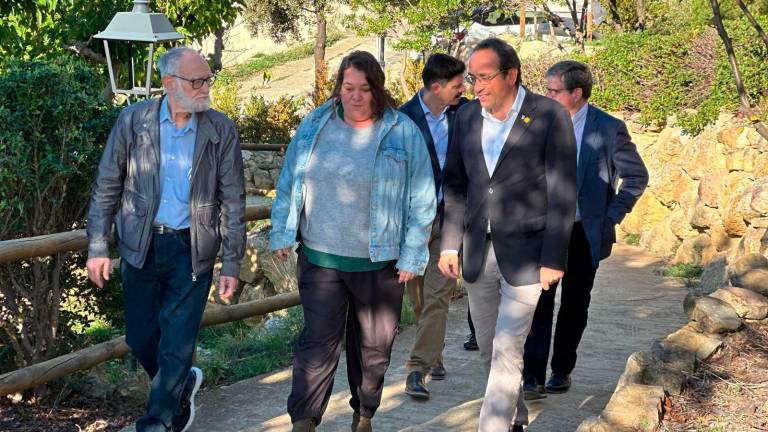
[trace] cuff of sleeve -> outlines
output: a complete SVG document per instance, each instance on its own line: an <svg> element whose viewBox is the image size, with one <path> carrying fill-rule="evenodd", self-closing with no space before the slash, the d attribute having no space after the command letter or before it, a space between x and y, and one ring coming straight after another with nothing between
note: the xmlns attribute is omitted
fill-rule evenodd
<svg viewBox="0 0 768 432"><path fill-rule="evenodd" d="M448 254L454 254L458 255L458 250L451 249L447 249L440 252L440 256L442 256Z"/></svg>
<svg viewBox="0 0 768 432"><path fill-rule="evenodd" d="M88 257L92 258L97 257L109 257L109 248L107 242L93 242L89 244L88 251Z"/></svg>
<svg viewBox="0 0 768 432"><path fill-rule="evenodd" d="M227 276L239 278L240 270L240 263L235 261L228 261L222 263L221 276Z"/></svg>

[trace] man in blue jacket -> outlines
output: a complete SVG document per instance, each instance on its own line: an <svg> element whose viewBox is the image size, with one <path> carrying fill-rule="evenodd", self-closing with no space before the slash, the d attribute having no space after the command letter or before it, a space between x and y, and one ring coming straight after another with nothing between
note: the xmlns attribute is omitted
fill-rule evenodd
<svg viewBox="0 0 768 432"><path fill-rule="evenodd" d="M577 145L577 212L569 244L567 270L562 280L561 304L556 325L551 364L552 373L546 384L546 393L564 393L571 385L570 375L576 364L576 351L587 323L590 296L599 261L609 256L615 239L615 227L632 208L647 186L648 173L624 123L588 103L593 83L591 72L585 64L574 61L563 61L552 66L546 73L547 96L561 103L570 112ZM526 341L524 359L524 391L526 400L544 398L546 367L550 349L554 303L557 283L541 295L535 312L531 331Z"/></svg>
<svg viewBox="0 0 768 432"><path fill-rule="evenodd" d="M464 81L465 64L452 56L437 53L430 56L425 64L422 74L424 87L399 109L414 121L423 135L431 159L438 208L429 239L429 259L425 274L407 283L408 292L417 320L417 331L415 341L406 364L408 373L405 392L416 399L428 399L430 395L424 380L427 373L431 373L432 379L440 380L445 378L446 373L442 360L449 303L456 284L455 280L447 278L441 273L437 265L440 257L440 229L443 211L442 179L455 113L467 100L462 97L465 90Z"/></svg>

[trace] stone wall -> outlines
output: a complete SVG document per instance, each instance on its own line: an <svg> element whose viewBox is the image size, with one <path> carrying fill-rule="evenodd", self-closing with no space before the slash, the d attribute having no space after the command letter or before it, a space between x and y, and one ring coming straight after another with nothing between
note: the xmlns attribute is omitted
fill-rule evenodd
<svg viewBox="0 0 768 432"><path fill-rule="evenodd" d="M274 189L284 160L282 153L271 151L243 151L245 183L247 195L265 195L270 191Z"/></svg>
<svg viewBox="0 0 768 432"><path fill-rule="evenodd" d="M731 264L741 257L751 253L766 255L768 250L768 142L756 130L730 114L722 114L716 123L695 137L684 136L671 118L668 126L660 130L649 130L627 118L628 127L649 170L650 180L649 187L635 207L619 227L625 233L639 236L640 245L660 255L670 258L672 262L706 266L719 260Z"/></svg>

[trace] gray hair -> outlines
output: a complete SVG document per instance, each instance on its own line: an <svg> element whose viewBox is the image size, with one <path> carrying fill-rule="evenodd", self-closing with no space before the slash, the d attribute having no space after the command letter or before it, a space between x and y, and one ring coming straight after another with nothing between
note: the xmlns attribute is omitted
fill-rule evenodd
<svg viewBox="0 0 768 432"><path fill-rule="evenodd" d="M200 55L197 51L191 48L184 46L183 46L170 49L159 57L157 63L158 68L162 77L177 74L179 69L182 57L187 53L191 54Z"/></svg>
<svg viewBox="0 0 768 432"><path fill-rule="evenodd" d="M584 99L590 99L593 82L593 78L590 69L586 64L572 60L567 60L556 63L547 70L546 77L550 77L555 76L561 78L566 89L571 90L578 88L582 88L582 95Z"/></svg>

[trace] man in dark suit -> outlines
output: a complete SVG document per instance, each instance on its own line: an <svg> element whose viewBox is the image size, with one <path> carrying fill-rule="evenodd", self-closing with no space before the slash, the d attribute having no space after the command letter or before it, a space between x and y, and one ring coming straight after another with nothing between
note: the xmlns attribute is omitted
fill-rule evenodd
<svg viewBox="0 0 768 432"><path fill-rule="evenodd" d="M467 100L461 96L465 91L464 78L465 66L463 62L446 54L433 54L426 61L422 74L424 87L399 109L413 120L422 132L431 158L437 196L438 209L429 241L429 259L425 274L407 283L408 292L417 320L417 331L415 341L406 364L408 374L404 391L416 399L428 399L431 395L423 380L427 373L431 373L432 379L444 379L446 374L442 359L449 303L456 284L454 279L446 278L440 271L437 265L440 255L440 224L442 219L443 197L442 188L443 174L455 113Z"/></svg>
<svg viewBox="0 0 768 432"><path fill-rule="evenodd" d="M551 362L552 374L546 384L546 392L561 393L570 389L570 375L575 366L577 348L586 325L591 292L599 261L609 256L615 239L615 227L632 208L647 186L648 173L631 139L623 122L588 104L593 82L591 73L587 65L574 61L563 61L552 66L546 73L547 96L561 103L570 113L574 128L577 147L577 182L578 202L575 221L569 246L567 270L562 280L561 304L558 315ZM526 400L544 397L544 382L550 347L556 284L541 296L535 313L531 332L525 345L524 368L524 388Z"/></svg>
<svg viewBox="0 0 768 432"><path fill-rule="evenodd" d="M567 250L576 208L576 148L570 116L560 104L526 90L521 84L521 65L515 50L505 42L492 38L479 42L470 58L468 80L472 83L477 99L463 106L456 115L452 144L444 174L445 213L442 235L440 269L449 277L459 277L458 251L462 249L462 267L478 344L489 375L479 421L479 432L521 431L528 420L521 392L524 344L541 291L561 278L565 269Z"/></svg>

